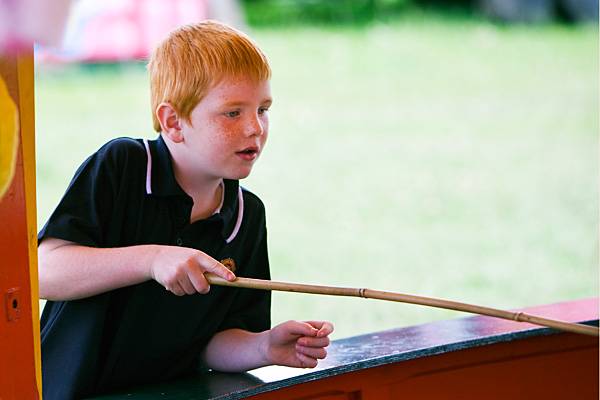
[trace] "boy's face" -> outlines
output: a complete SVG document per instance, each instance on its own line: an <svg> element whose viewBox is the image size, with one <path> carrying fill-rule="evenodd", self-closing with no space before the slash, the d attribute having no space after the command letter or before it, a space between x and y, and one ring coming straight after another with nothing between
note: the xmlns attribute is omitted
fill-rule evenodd
<svg viewBox="0 0 600 400"><path fill-rule="evenodd" d="M272 102L269 80L256 82L248 79L224 79L209 91L193 110L190 116L190 124L181 119L181 130L184 140L183 156L194 174L204 178L242 179L249 175L253 165L263 150L268 134L268 110Z"/></svg>

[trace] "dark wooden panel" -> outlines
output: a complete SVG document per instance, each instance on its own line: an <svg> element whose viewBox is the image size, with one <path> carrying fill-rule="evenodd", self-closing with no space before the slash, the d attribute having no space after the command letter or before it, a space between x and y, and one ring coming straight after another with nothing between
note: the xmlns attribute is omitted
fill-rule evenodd
<svg viewBox="0 0 600 400"><path fill-rule="evenodd" d="M595 338L570 334L534 337L510 342L478 347L366 369L302 384L250 397L257 400L296 399L320 399L327 393L338 393L339 398L378 399L384 400L409 398L424 399L504 399L529 398L560 399L571 398L575 392L578 399L598 399L598 343Z"/></svg>

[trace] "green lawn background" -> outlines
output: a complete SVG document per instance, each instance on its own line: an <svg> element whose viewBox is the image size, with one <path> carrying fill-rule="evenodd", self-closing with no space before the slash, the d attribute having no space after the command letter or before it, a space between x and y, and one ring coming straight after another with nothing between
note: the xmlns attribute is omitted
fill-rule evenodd
<svg viewBox="0 0 600 400"><path fill-rule="evenodd" d="M272 61L274 104L270 112L271 130L267 148L251 176L242 184L259 195L267 207L272 279L321 284L364 287L440 297L498 307L512 308L598 295L598 27L575 27L556 25L503 27L476 20L454 21L426 18L355 28L318 28L262 29L251 32ZM36 81L38 212L40 227L60 198L79 163L106 141L115 136L152 137L146 74L142 66L130 65L60 69L38 66ZM327 319L336 323L336 338L464 315L417 306L358 299L275 293L273 297L273 323L291 319Z"/></svg>

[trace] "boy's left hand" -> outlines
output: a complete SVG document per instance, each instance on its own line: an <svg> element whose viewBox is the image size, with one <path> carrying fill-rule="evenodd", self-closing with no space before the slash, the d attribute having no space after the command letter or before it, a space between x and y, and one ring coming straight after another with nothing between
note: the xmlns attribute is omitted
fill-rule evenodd
<svg viewBox="0 0 600 400"><path fill-rule="evenodd" d="M269 331L266 342L265 354L270 364L275 364L293 367L312 368L316 366L319 359L324 359L327 353L325 349L330 343L329 336L334 330L332 323L324 321L288 321L276 326Z"/></svg>

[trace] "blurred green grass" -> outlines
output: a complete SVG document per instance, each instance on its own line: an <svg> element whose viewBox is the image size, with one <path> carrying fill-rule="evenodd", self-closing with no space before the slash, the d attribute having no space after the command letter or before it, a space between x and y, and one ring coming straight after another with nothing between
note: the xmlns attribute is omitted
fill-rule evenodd
<svg viewBox="0 0 600 400"><path fill-rule="evenodd" d="M358 28L317 28L301 27L255 30L252 34L270 58L274 72L270 141L251 177L242 183L266 202L273 279L324 284L365 287L441 297L499 307L512 308L598 295L598 27L573 27L557 25L500 27L476 20L460 21L424 18ZM61 70L39 67L36 78L38 182L38 218L43 225L81 161L114 136L152 137L146 76L143 66L132 64L119 66L71 67ZM273 323L291 319L326 319L335 322L339 337L459 316L463 314L409 305L390 304L368 300L274 293Z"/></svg>

